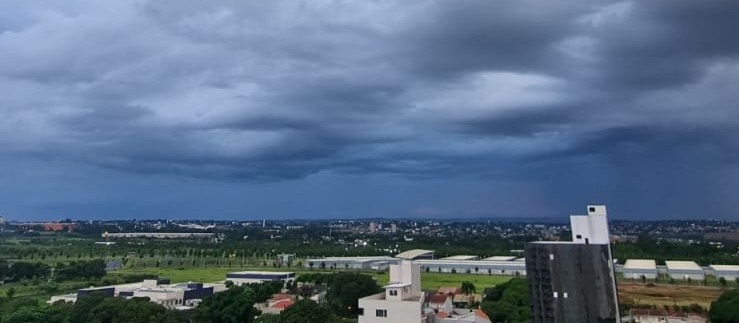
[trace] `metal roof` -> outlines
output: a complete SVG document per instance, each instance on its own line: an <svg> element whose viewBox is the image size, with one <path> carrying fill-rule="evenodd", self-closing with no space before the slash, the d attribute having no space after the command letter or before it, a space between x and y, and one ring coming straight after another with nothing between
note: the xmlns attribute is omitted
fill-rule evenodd
<svg viewBox="0 0 739 323"><path fill-rule="evenodd" d="M453 256L441 258L439 259L448 260L475 260L480 258L478 256L470 255L456 255L454 256Z"/></svg>
<svg viewBox="0 0 739 323"><path fill-rule="evenodd" d="M518 257L512 256L494 256L483 259L483 260L494 261L513 261Z"/></svg>
<svg viewBox="0 0 739 323"><path fill-rule="evenodd" d="M693 261L665 261L665 264L668 270L701 270L702 272L702 269L698 264Z"/></svg>
<svg viewBox="0 0 739 323"><path fill-rule="evenodd" d="M739 266L735 265L710 265L710 268L714 270L715 271L730 271L739 272Z"/></svg>
<svg viewBox="0 0 739 323"><path fill-rule="evenodd" d="M433 254L433 251L431 250L418 249L415 249L411 250L405 251L396 255L397 256L394 257L408 260L412 260L425 255Z"/></svg>
<svg viewBox="0 0 739 323"><path fill-rule="evenodd" d="M625 264L623 268L626 270L633 270L637 269L648 270L656 270L656 261L652 259L627 259Z"/></svg>

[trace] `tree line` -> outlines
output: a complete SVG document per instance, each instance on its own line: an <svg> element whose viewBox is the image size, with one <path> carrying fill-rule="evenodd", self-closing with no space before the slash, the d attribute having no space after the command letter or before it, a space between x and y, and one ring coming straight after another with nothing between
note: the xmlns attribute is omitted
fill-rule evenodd
<svg viewBox="0 0 739 323"><path fill-rule="evenodd" d="M361 277L353 275L336 274L330 281L331 296L328 303L322 305L309 300L301 300L278 315L262 315L254 304L264 302L274 294L280 291L282 287L281 283L252 284L239 286L229 285L227 290L204 298L199 307L186 311L170 310L160 305L151 302L146 298L134 298L106 297L95 294L79 298L75 303L58 302L51 305L40 305L36 300L24 299L0 298L0 323L68 323L79 322L102 323L250 323L332 323L345 321L336 312L348 317L356 314L350 311L345 311L347 304L356 304L355 296L362 293L373 292L380 288L376 284L372 287L368 282L369 276Z"/></svg>
<svg viewBox="0 0 739 323"><path fill-rule="evenodd" d="M94 259L92 260L64 262L57 263L54 268L54 278L57 282L70 280L83 279L98 279L106 275L106 265L105 261L101 259ZM47 264L39 262L22 262L22 261L10 263L4 260L0 260L0 280L12 282L28 279L46 279L50 277L52 273L52 267Z"/></svg>

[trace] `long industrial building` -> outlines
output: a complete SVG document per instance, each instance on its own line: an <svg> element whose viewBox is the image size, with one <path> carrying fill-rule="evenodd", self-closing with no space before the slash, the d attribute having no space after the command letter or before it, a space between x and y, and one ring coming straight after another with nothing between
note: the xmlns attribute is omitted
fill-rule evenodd
<svg viewBox="0 0 739 323"><path fill-rule="evenodd" d="M497 256L480 260L478 256L468 255L454 256L438 259L432 259L434 251L417 249L403 252L393 257L382 256L378 257L334 257L307 259L304 263L304 268L317 269L342 269L365 270L386 270L391 265L399 264L402 259L410 259L420 266L422 272L463 273L468 273L494 275L506 275L525 276L525 263L512 256Z"/></svg>
<svg viewBox="0 0 739 323"><path fill-rule="evenodd" d="M733 265L711 265L709 267L713 273L717 278L723 278L729 281L736 281L737 278L739 278L739 266Z"/></svg>
<svg viewBox="0 0 739 323"><path fill-rule="evenodd" d="M655 260L651 259L628 259L623 267L622 271L624 278L633 279L640 279L643 277L646 279L655 279L659 275Z"/></svg>
<svg viewBox="0 0 739 323"><path fill-rule="evenodd" d="M679 280L703 280L705 277L705 273L703 269L696 263L692 261L665 261L665 266L666 264L668 274L672 279Z"/></svg>

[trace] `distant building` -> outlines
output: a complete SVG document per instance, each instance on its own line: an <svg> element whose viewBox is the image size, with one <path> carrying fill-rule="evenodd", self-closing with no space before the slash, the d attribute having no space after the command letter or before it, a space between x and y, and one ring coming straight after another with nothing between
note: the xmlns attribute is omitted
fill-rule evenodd
<svg viewBox="0 0 739 323"><path fill-rule="evenodd" d="M585 322L620 323L613 262L611 254L606 211L605 206L588 206L588 214L584 216L570 216L573 242L535 242L527 244L526 253L526 268L532 306L532 323L558 323Z"/></svg>
<svg viewBox="0 0 739 323"><path fill-rule="evenodd" d="M49 222L41 223L31 222L27 222L29 223L24 223L19 226L27 230L32 229L37 229L39 226L42 230L47 231L57 232L64 231L72 231L78 226L74 223L69 223Z"/></svg>
<svg viewBox="0 0 739 323"><path fill-rule="evenodd" d="M282 254L278 254L275 259L276 263L280 265L287 266L292 265L297 255L293 254L289 254L283 253Z"/></svg>
<svg viewBox="0 0 739 323"><path fill-rule="evenodd" d="M127 298L142 297L148 297L150 301L171 309L181 309L190 308L198 305L203 298L226 289L224 284L183 283L175 284L170 284L168 280L155 279L153 280L145 280L139 283L124 284L99 287L94 287L79 289L76 293L54 296L46 303L52 304L59 301L68 302L75 302L79 299L93 294L111 297L123 297Z"/></svg>
<svg viewBox="0 0 739 323"><path fill-rule="evenodd" d="M345 269L368 270L386 270L390 265L398 264L403 260L413 260L415 264L420 265L421 270L425 272L456 273L471 273L485 275L503 275L522 276L526 275L525 263L523 258L517 259L516 257L504 256L492 257L480 260L478 256L468 255L453 256L440 259L434 259L434 250L413 249L399 253L394 257L381 256L369 257L332 257L308 259L303 263L303 267L313 269Z"/></svg>
<svg viewBox="0 0 739 323"><path fill-rule="evenodd" d="M735 281L739 276L739 266L733 265L711 265L710 268L713 272L716 278L723 278L729 281Z"/></svg>
<svg viewBox="0 0 739 323"><path fill-rule="evenodd" d="M303 267L311 269L346 269L369 270L386 270L390 264L395 264L399 262L399 259L385 256L379 256L375 257L333 257L308 259L303 262Z"/></svg>
<svg viewBox="0 0 739 323"><path fill-rule="evenodd" d="M656 266L656 261L652 259L628 259L625 264L622 271L624 278L631 279L640 279L643 277L646 279L654 279L658 277L658 270Z"/></svg>
<svg viewBox="0 0 739 323"><path fill-rule="evenodd" d="M259 283L277 281L290 282L295 280L295 272L280 272L258 271L242 271L240 272L232 272L227 274L226 280L231 281L238 286L245 284Z"/></svg>
<svg viewBox="0 0 739 323"><path fill-rule="evenodd" d="M105 270L108 271L112 271L119 270L123 268L123 264L122 261L118 260L110 260L106 263L106 267Z"/></svg>
<svg viewBox="0 0 739 323"><path fill-rule="evenodd" d="M693 261L665 261L665 266L666 264L668 274L672 279L679 280L703 280L705 277L705 272L698 264Z"/></svg>
<svg viewBox="0 0 739 323"><path fill-rule="evenodd" d="M213 233L190 233L168 232L138 232L116 233L110 233L106 232L102 234L102 238L142 238L165 239L181 239L204 238L213 238L217 236Z"/></svg>

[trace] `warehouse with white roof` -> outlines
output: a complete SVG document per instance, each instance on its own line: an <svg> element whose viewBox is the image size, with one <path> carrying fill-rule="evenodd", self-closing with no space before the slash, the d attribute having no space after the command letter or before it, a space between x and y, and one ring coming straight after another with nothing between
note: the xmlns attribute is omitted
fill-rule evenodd
<svg viewBox="0 0 739 323"><path fill-rule="evenodd" d="M642 279L642 277L649 279L656 279L658 276L658 272L655 260L651 259L628 259L625 264L623 268L623 274L624 278L631 279Z"/></svg>
<svg viewBox="0 0 739 323"><path fill-rule="evenodd" d="M739 276L739 266L735 265L711 265L710 268L713 272L717 279L722 277L728 281L735 281Z"/></svg>
<svg viewBox="0 0 739 323"><path fill-rule="evenodd" d="M668 274L672 279L681 280L703 280L705 277L705 272L698 264L693 261L665 261L665 266L666 264Z"/></svg>

